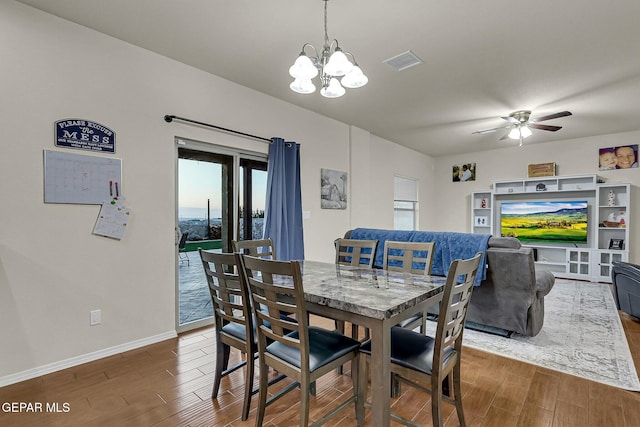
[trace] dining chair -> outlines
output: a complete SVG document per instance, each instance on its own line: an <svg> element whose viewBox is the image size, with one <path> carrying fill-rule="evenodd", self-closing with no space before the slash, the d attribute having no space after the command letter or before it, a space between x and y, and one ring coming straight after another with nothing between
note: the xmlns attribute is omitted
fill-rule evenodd
<svg viewBox="0 0 640 427"><path fill-rule="evenodd" d="M240 266L240 276L249 290L256 322L256 331L258 344L260 389L256 419L256 426L262 426L266 407L293 389L301 387L300 426L307 426L309 417L309 397L311 390L311 383L346 362L351 361L353 395L311 425L316 426L322 424L352 403L356 402L358 381L358 362L360 342L336 332L309 325L304 295L300 265L297 261L284 261L266 260L236 253L237 261ZM294 381L268 399L267 371L270 367L288 377ZM295 313L297 322L288 321L284 313ZM362 425L362 418L357 412L358 425ZM268 310L255 309L261 306L268 306Z"/></svg>
<svg viewBox="0 0 640 427"><path fill-rule="evenodd" d="M340 265L363 266L371 268L373 265L375 257L375 253L378 242L377 240L367 240L347 239L339 238L334 241L336 252L335 263Z"/></svg>
<svg viewBox="0 0 640 427"><path fill-rule="evenodd" d="M209 252L201 249L199 251L209 288L214 312L216 347L216 357L214 381L212 398L216 398L218 394L222 377L226 376L246 365L244 395L242 414L242 420L246 420L249 414L251 398L253 392L253 383L255 366L254 361L257 350L257 343L255 336L252 310L249 303L250 299L246 287L241 283L237 268L237 260L234 254ZM230 367L228 367L231 347L238 349L244 356L244 360Z"/></svg>
<svg viewBox="0 0 640 427"><path fill-rule="evenodd" d="M431 394L432 422L434 426L442 426L442 401L445 400L455 404L460 426L465 426L462 398L460 368L463 334L468 305L472 292L474 282L482 255L480 251L472 258L464 260L456 260L451 263L444 288L436 330L435 338L404 328L394 326L391 330L391 371L401 381ZM360 399L357 405L363 405L367 390L367 376L369 359L371 354L371 341L366 341L361 347L360 370L361 375L359 387ZM406 425L417 425L413 422L393 413L392 418ZM443 382L446 378L450 394L453 389L453 398L443 394ZM424 385L429 384L430 388Z"/></svg>
<svg viewBox="0 0 640 427"><path fill-rule="evenodd" d="M394 241L385 241L383 255L383 269L390 271L406 272L414 274L429 275L432 267L435 244L435 242L416 242ZM400 323L399 326L411 329L420 326L422 334L426 329L426 312L421 314L419 313Z"/></svg>
<svg viewBox="0 0 640 427"><path fill-rule="evenodd" d="M336 265L359 266L371 268L374 264L376 249L378 244L378 240L364 240L339 238L334 241L335 251L335 261ZM335 320L336 330L340 333L344 333L345 329L345 322ZM352 324L352 337L357 338L358 334L358 325ZM365 338L368 338L369 331L365 329ZM342 372L341 368L339 371Z"/></svg>
<svg viewBox="0 0 640 427"><path fill-rule="evenodd" d="M242 240L238 241L234 240L232 242L232 247L234 252L238 252L249 255L266 259L276 259L276 254L274 244L271 238L266 239L252 240Z"/></svg>

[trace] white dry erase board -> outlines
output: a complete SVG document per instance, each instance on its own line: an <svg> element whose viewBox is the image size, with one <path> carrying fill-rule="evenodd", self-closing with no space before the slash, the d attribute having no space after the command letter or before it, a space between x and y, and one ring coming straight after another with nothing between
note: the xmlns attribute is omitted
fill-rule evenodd
<svg viewBox="0 0 640 427"><path fill-rule="evenodd" d="M121 170L121 159L109 158L68 153L56 151L44 150L44 203L94 204L100 204L115 197L122 195Z"/></svg>

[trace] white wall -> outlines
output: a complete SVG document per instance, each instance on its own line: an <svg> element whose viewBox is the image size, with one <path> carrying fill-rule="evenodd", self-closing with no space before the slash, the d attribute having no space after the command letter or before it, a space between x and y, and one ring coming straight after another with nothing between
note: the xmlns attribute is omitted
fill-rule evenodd
<svg viewBox="0 0 640 427"><path fill-rule="evenodd" d="M419 178L421 195L429 195L433 175L431 158L375 137L363 130L329 119L12 1L0 3L0 94L0 126L3 131L3 150L0 159L0 317L2 344L0 351L0 386L130 345L162 339L175 334L175 293L176 259L174 243L176 162L175 137L265 152L266 144L176 122L167 125L162 118L169 113L265 137L278 136L301 143L303 207L311 216L304 221L306 258L333 261L332 241L350 228L363 225L392 228L393 172ZM43 204L43 149L65 150L54 147L54 121L66 118L82 118L96 121L116 131L116 157L123 160L123 191L133 212L124 238L121 242L91 235L99 206ZM342 211L320 209L320 167L349 172L349 209ZM102 325L89 327L89 310L102 309ZM428 209L421 211L421 221L429 224Z"/></svg>
<svg viewBox="0 0 640 427"><path fill-rule="evenodd" d="M596 174L602 177L609 183L632 183L632 218L640 218L640 203L638 191L640 184L640 169L598 171L598 149L611 146L637 144L640 139L640 132L629 132L539 144L524 144L521 148L516 145L502 149L439 158L436 167L438 190L437 204L445 207L436 219L439 229L444 230L470 232L470 192L489 189L493 181L523 178L527 178L527 166L531 164L556 162L558 175L573 175ZM476 162L476 182L451 182L452 165ZM631 219L630 241L631 253L630 262L640 264L640 225Z"/></svg>

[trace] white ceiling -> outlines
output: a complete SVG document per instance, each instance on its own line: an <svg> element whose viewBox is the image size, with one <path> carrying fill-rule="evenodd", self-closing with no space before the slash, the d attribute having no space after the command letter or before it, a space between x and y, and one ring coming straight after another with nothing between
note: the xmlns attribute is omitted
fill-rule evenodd
<svg viewBox="0 0 640 427"><path fill-rule="evenodd" d="M344 50L352 53L370 80L364 88L349 89L343 98L325 99L317 93L304 96L290 91L288 70L306 41L320 48L324 40L323 0L20 0L21 2L321 114L367 130L376 135L433 156L479 151L515 143L498 141L504 131L474 136L472 131L506 125L500 117L521 109L531 109L533 118L565 110L574 115L543 123L564 126L559 132L536 131L525 143L536 143L629 131L640 130L640 0L539 0L535 1L493 0L331 0L328 5L328 36L337 39ZM382 61L410 49L424 60L424 64L397 73Z"/></svg>

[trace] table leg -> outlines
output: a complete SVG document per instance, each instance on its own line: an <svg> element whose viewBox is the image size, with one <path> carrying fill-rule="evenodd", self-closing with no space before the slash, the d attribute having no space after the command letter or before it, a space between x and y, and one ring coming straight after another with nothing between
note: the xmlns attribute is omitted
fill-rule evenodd
<svg viewBox="0 0 640 427"><path fill-rule="evenodd" d="M390 425L390 389L391 385L390 372L390 326L383 321L379 321L374 324L371 329L371 353L370 364L371 386L371 419L373 427Z"/></svg>

